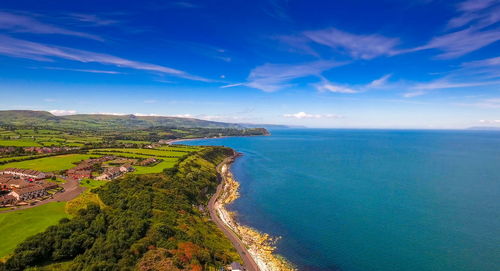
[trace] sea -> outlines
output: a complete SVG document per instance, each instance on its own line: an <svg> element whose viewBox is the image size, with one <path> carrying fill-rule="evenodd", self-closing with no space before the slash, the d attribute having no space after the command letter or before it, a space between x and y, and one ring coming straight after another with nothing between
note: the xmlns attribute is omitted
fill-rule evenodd
<svg viewBox="0 0 500 271"><path fill-rule="evenodd" d="M190 145L221 145L230 147L244 154L232 165L232 171L240 184L240 197L228 208L237 212L239 221L258 230L280 238L276 252L286 258L300 270L385 271L500 271L500 132L464 130L353 130L331 129L284 129L271 131L272 136L222 138L181 142Z"/></svg>

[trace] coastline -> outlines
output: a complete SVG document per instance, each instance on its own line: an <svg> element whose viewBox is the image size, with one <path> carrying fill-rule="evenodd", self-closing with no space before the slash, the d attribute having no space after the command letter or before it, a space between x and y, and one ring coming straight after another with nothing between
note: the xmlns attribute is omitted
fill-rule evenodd
<svg viewBox="0 0 500 271"><path fill-rule="evenodd" d="M234 137L248 137L267 136L271 136L271 134L269 131L267 134L261 135L247 135L229 136L211 137L190 138L186 138L172 139L166 141L168 145L174 144L179 142L190 141L201 140L214 139L218 139Z"/></svg>
<svg viewBox="0 0 500 271"><path fill-rule="evenodd" d="M226 205L231 203L239 197L239 184L235 179L230 169L231 165L237 157L242 155L236 153L217 166L220 182L217 193L212 198L209 204L209 208L212 218L231 241L244 261L246 270L267 271L288 271L295 270L290 263L280 256L275 254L275 245L279 238L274 238L266 234L244 225L240 224L235 217L235 213L226 209ZM236 242L234 236L238 239Z"/></svg>

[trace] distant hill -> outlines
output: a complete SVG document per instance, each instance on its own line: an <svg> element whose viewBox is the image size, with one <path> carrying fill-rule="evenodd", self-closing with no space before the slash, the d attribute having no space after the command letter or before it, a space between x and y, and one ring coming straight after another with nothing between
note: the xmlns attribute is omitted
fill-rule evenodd
<svg viewBox="0 0 500 271"><path fill-rule="evenodd" d="M492 127L482 126L479 126L475 127L471 127L467 129L470 130L476 130L493 131L500 131L500 127Z"/></svg>
<svg viewBox="0 0 500 271"><path fill-rule="evenodd" d="M276 129L281 129L300 128L304 128L306 127L292 126L287 125L269 124L258 124L242 123L238 123L238 125L248 128L257 128Z"/></svg>
<svg viewBox="0 0 500 271"><path fill-rule="evenodd" d="M63 116L56 116L48 112L44 111L16 110L10 110L6 111L0 111L0 125L30 126L47 127L59 127L81 129L114 129L118 128L127 129L132 129L137 128L141 129L154 127L205 128L244 128L243 125L228 123L209 121L191 118L170 117L150 116L120 115L90 114L82 114Z"/></svg>

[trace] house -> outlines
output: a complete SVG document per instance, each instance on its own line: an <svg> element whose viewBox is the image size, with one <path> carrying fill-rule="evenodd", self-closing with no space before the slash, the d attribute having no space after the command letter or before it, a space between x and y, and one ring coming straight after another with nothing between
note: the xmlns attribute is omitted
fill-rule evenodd
<svg viewBox="0 0 500 271"><path fill-rule="evenodd" d="M119 170L124 173L125 173L133 171L135 169L129 164L125 164L121 166L120 165Z"/></svg>
<svg viewBox="0 0 500 271"><path fill-rule="evenodd" d="M244 271L244 269L242 265L241 264L237 262L234 262L230 264L231 271Z"/></svg>
<svg viewBox="0 0 500 271"><path fill-rule="evenodd" d="M46 191L49 190L58 188L59 186L58 184L53 182L47 181L42 181L38 183L40 184L38 185L41 185Z"/></svg>
<svg viewBox="0 0 500 271"><path fill-rule="evenodd" d="M122 175L121 167L108 167L110 168L106 168L103 174L95 178L97 180L110 180Z"/></svg>
<svg viewBox="0 0 500 271"><path fill-rule="evenodd" d="M45 196L47 194L46 190L43 186L39 185L31 185L33 186L29 186L21 188L17 188L13 189L13 191L8 194L16 198L17 201L25 201Z"/></svg>
<svg viewBox="0 0 500 271"><path fill-rule="evenodd" d="M13 188L18 188L30 185L33 183L29 181L14 175L4 174L5 175L0 175L0 190L2 190L7 191L12 189Z"/></svg>
<svg viewBox="0 0 500 271"><path fill-rule="evenodd" d="M0 206L3 206L12 205L17 201L15 197L11 195L4 195L0 196Z"/></svg>
<svg viewBox="0 0 500 271"><path fill-rule="evenodd" d="M74 168L69 170L68 170L66 174L69 178L76 180L79 180L87 178L92 178L92 171L90 170L82 170Z"/></svg>
<svg viewBox="0 0 500 271"><path fill-rule="evenodd" d="M138 165L142 166L146 166L157 162L157 159L155 158L149 158L147 159L146 159L138 163Z"/></svg>
<svg viewBox="0 0 500 271"><path fill-rule="evenodd" d="M11 168L7 168L2 171L0 171L0 174L6 175L5 174L13 175L25 178L39 179L43 179L46 178L46 173L34 170L26 169Z"/></svg>

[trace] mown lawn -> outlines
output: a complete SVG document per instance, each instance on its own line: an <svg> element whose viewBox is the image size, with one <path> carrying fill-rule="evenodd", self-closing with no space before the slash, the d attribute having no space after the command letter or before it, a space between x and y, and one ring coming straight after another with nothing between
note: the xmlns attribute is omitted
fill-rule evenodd
<svg viewBox="0 0 500 271"><path fill-rule="evenodd" d="M92 155L82 154L68 154L64 155L54 156L36 159L17 162L8 163L3 165L0 165L0 169L11 168L16 168L31 169L48 172L55 171L65 170L74 167L75 165L74 163L93 157Z"/></svg>
<svg viewBox="0 0 500 271"><path fill-rule="evenodd" d="M68 216L65 211L65 202L53 202L34 208L7 213L0 214L0 258L2 258L13 252L13 251L17 245L28 237L43 231L49 226L57 224L59 220Z"/></svg>
<svg viewBox="0 0 500 271"><path fill-rule="evenodd" d="M110 181L100 180L89 179L85 179L80 181L80 186L92 189L92 188L96 188L104 185Z"/></svg>

